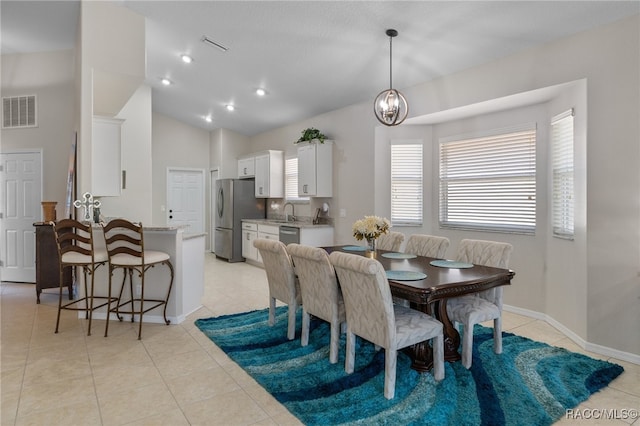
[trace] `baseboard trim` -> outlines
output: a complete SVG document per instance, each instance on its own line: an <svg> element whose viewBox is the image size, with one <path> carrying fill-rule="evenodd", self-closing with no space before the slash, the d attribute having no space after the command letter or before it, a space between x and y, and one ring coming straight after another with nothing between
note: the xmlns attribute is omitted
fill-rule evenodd
<svg viewBox="0 0 640 426"><path fill-rule="evenodd" d="M546 314L522 308L509 305L504 305L502 310L509 312L544 321L555 328L583 349L603 356L616 358L616 359L640 365L640 355L622 351L612 348L588 342L558 321Z"/></svg>

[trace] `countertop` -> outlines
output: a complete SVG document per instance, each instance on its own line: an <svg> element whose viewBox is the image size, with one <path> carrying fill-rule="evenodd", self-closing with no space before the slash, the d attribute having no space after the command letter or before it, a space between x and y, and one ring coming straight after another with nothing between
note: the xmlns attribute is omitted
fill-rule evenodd
<svg viewBox="0 0 640 426"><path fill-rule="evenodd" d="M316 225L310 222L302 221L284 222L283 220L263 219L242 219L243 222L272 225L273 226L286 226L300 228L333 228L333 226L329 224L318 224Z"/></svg>

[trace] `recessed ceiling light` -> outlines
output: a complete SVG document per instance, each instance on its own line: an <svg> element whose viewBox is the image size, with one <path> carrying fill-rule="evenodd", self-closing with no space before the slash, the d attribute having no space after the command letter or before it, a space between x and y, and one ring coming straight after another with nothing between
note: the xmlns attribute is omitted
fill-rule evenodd
<svg viewBox="0 0 640 426"><path fill-rule="evenodd" d="M172 84L172 81L167 78L162 78L161 81L163 85L168 86Z"/></svg>
<svg viewBox="0 0 640 426"><path fill-rule="evenodd" d="M259 89L256 89L255 93L259 96L265 96L266 94L266 93L265 89L261 88L257 88Z"/></svg>
<svg viewBox="0 0 640 426"><path fill-rule="evenodd" d="M212 118L209 114L208 116L205 116L204 118L206 122L210 123L212 122Z"/></svg>
<svg viewBox="0 0 640 426"><path fill-rule="evenodd" d="M226 105L225 108L229 111L233 111L235 110L235 106L230 104Z"/></svg>
<svg viewBox="0 0 640 426"><path fill-rule="evenodd" d="M186 63L191 63L193 60L193 58L186 54L182 54L181 57L182 61Z"/></svg>

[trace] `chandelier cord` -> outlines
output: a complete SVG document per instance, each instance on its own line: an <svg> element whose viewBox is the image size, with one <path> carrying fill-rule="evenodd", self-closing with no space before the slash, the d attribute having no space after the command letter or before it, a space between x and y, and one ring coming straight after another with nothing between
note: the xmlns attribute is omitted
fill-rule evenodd
<svg viewBox="0 0 640 426"><path fill-rule="evenodd" d="M389 48L390 54L390 73L389 71L390 79L390 91L392 88L392 42L393 38L391 35L389 38L390 46L390 50Z"/></svg>

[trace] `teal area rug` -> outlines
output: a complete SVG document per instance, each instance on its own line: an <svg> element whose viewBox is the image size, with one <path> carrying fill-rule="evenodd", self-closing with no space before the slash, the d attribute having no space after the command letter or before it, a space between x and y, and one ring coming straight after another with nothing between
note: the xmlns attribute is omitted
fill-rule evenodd
<svg viewBox="0 0 640 426"><path fill-rule="evenodd" d="M468 371L459 363L446 363L445 379L437 384L430 373L420 374L410 369L410 358L404 354L398 356L395 399L389 401L383 397L384 375L384 350L376 352L370 343L358 338L355 373L348 375L344 372L344 334L341 342L339 363L329 364L329 325L323 321L313 320L308 347L300 347L299 332L293 342L286 339L287 316L285 307L279 307L274 327L267 326L268 310L257 311L197 320L196 325L204 333L303 423L309 425L361 424L390 425L548 425L564 416L566 409L573 408L607 385L623 371L622 367L508 333L503 333L503 355L493 354L492 329L476 325L474 336L473 367Z"/></svg>

